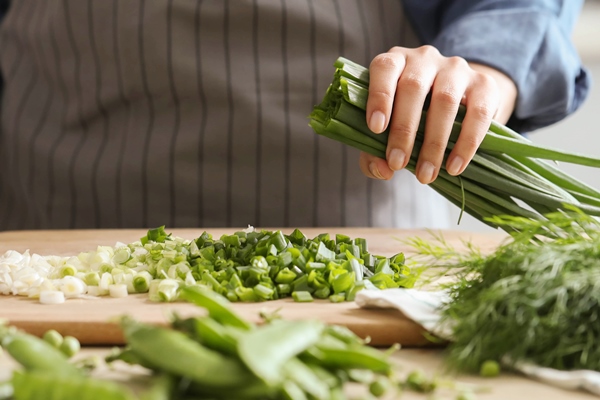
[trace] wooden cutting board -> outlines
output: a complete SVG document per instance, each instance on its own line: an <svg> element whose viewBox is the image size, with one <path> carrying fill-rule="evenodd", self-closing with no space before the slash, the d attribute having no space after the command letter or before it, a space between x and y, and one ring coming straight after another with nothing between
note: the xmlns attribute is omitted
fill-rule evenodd
<svg viewBox="0 0 600 400"><path fill-rule="evenodd" d="M153 303L148 301L146 295L131 295L125 298L71 299L60 305L43 305L35 300L20 297L0 296L0 318L7 319L11 324L39 336L49 329L56 329L64 335L73 335L86 345L114 345L123 343L123 338L115 318L127 314L141 321L156 324L167 324L170 313L177 312L184 316L202 314L202 310L190 304L182 303ZM296 303L289 299L259 303L233 303L235 310L248 319L258 322L260 310L273 311L279 309L279 313L286 319L317 319L328 323L344 325L362 337L371 337L371 344L384 346L399 343L405 346L421 346L429 343L424 337L422 328L395 310L372 310L362 309L352 302L334 304L328 301L316 301L312 303ZM45 255L74 255L82 251L89 251L100 245L113 245L118 241L126 243L132 242L145 235L145 230L59 230L55 231L16 231L0 232L0 255L10 249L22 252L28 249L33 253ZM312 237L324 232L345 234L351 237L367 238L370 253L389 256L400 252L410 253L410 249L400 241L412 236L431 237L429 232L413 230L329 228L315 229L301 229L307 236ZM484 250L494 248L506 236L502 234L470 234L447 231L442 234L448 242L460 248L463 240L470 240ZM193 229L172 229L174 235L192 239L199 236L203 230ZM234 233L234 229L207 229L214 237Z"/></svg>

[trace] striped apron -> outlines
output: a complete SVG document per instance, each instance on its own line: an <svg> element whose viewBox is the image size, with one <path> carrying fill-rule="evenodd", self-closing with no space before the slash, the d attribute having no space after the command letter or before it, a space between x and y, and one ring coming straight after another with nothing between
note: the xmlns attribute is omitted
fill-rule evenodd
<svg viewBox="0 0 600 400"><path fill-rule="evenodd" d="M177 227L312 226L447 227L447 203L427 186L420 185L412 175L403 170L389 182L366 179L358 168L358 151L312 133L307 117L313 105L319 102L333 76L333 63L339 54L368 66L371 58L395 45L419 46L398 0L203 0L14 0L0 28L0 66L5 82L1 106L0 157L0 229L97 228Z"/></svg>

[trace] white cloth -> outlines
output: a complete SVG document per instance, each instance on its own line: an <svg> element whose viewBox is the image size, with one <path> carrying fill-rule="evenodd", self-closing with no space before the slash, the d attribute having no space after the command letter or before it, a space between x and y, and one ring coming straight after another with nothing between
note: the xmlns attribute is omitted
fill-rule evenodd
<svg viewBox="0 0 600 400"><path fill-rule="evenodd" d="M444 339L452 340L452 333L451 326L440 324L440 307L448 297L444 291L433 291L429 292L413 289L390 289L388 290L364 290L358 293L355 301L361 308L395 308L408 318L416 322L428 331ZM541 367L530 363L517 363L514 368L529 377L554 386L570 390L586 390L600 397L600 372L589 370L562 371L554 369Z"/></svg>

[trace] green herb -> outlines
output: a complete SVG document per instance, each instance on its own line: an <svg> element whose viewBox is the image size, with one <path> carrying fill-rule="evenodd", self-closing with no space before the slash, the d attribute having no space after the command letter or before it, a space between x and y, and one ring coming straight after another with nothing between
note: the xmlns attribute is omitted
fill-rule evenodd
<svg viewBox="0 0 600 400"><path fill-rule="evenodd" d="M546 214L544 221L517 217L493 217L494 224L513 230L513 238L488 256L473 248L466 254L457 251L443 241L436 245L419 240L410 241L420 254L433 257L432 264L454 274L455 282L446 286L452 299L442 308L444 321L453 327L453 342L449 349L449 364L476 374L485 362L502 362L510 365L522 361L529 361L541 366L563 370L586 369L600 371L600 330L597 325L600 307L600 221L572 207L567 207L568 211Z"/></svg>
<svg viewBox="0 0 600 400"><path fill-rule="evenodd" d="M509 215L540 219L543 213L564 209L564 205L575 205L590 215L600 215L600 192L579 181L541 159L562 161L600 168L600 159L544 147L533 143L505 126L493 122L471 163L460 176L451 176L442 168L438 178L429 185L452 203L486 224L511 230L516 229L485 218L497 215ZM310 116L310 125L316 133L346 144L385 160L389 129L380 134L372 133L366 123L366 105L368 97L369 70L349 60L340 57L335 64L336 72L322 102L314 108ZM424 134L427 109L424 109L413 150L407 169L414 173ZM466 111L465 107L461 105L453 126L446 152L447 156L458 138ZM514 200L520 200L532 209L522 207Z"/></svg>

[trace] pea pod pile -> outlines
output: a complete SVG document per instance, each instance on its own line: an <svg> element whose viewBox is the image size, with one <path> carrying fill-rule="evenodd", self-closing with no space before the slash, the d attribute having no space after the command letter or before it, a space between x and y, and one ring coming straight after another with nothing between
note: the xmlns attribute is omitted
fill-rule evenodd
<svg viewBox="0 0 600 400"><path fill-rule="evenodd" d="M412 271L407 267L402 252L390 258L370 254L366 240L338 234L333 238L328 234L321 234L310 240L299 229L286 236L280 231L257 231L250 229L215 239L207 231L192 241L166 234L164 227L151 229L141 240L128 244L118 244L114 247L100 246L94 251L81 253L75 257L46 257L43 268L49 279L28 279L27 284L38 285L27 289L23 284L19 290L32 297L39 296L44 291L62 290L68 298L83 294L97 295L125 296L129 293L148 293L151 301L177 301L180 287L197 285L211 289L233 301L255 302L290 297L297 301L311 301L315 298L336 302L353 300L357 292L363 288L382 289L413 286L419 274L416 270ZM0 273L0 289L3 283Z"/></svg>
<svg viewBox="0 0 600 400"><path fill-rule="evenodd" d="M70 400L93 399L98 400L203 399L326 400L345 399L344 385L349 382L357 382L368 388L375 395L380 396L393 386L391 380L392 366L387 359L388 355L364 345L361 339L343 327L326 325L316 321L285 321L274 318L259 327L247 322L231 310L225 298L205 288L187 287L181 290L181 297L207 309L209 316L184 319L175 317L171 329L142 324L129 318L123 318L122 325L127 344L126 348L113 352L107 359L108 363L119 360L149 368L156 376L150 388L138 396L122 385L92 378L73 366L61 352L44 340L4 328L0 336L8 353L23 366L23 370L15 372L11 383L14 390L14 400Z"/></svg>

